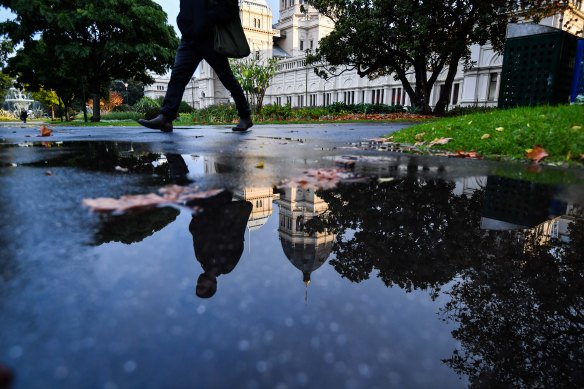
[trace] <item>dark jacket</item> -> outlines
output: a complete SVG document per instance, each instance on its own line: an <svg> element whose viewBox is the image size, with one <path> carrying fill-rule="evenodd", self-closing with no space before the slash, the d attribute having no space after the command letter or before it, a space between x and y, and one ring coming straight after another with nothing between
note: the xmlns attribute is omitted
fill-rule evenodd
<svg viewBox="0 0 584 389"><path fill-rule="evenodd" d="M204 40L213 38L213 26L239 14L238 0L180 0L180 11L177 20L177 24L181 33L183 38L194 40Z"/></svg>

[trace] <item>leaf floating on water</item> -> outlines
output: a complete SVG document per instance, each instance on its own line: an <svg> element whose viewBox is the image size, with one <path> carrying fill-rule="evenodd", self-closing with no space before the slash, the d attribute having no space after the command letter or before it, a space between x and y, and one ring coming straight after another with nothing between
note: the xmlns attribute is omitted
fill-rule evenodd
<svg viewBox="0 0 584 389"><path fill-rule="evenodd" d="M55 174L50 170L46 170L44 174L47 176L52 176Z"/></svg>
<svg viewBox="0 0 584 389"><path fill-rule="evenodd" d="M481 136L481 140L489 139L490 138L490 134L485 134Z"/></svg>
<svg viewBox="0 0 584 389"><path fill-rule="evenodd" d="M125 172L123 173L130 171L128 170L130 169L126 168L120 166L116 166L114 170L116 171L123 172Z"/></svg>
<svg viewBox="0 0 584 389"><path fill-rule="evenodd" d="M45 125L41 125L40 130L40 136L42 137L46 137L51 136L53 131L48 127Z"/></svg>
<svg viewBox="0 0 584 389"><path fill-rule="evenodd" d="M431 147L434 145L443 145L448 143L453 139L451 138L435 138L431 143L430 141L429 147Z"/></svg>
<svg viewBox="0 0 584 389"><path fill-rule="evenodd" d="M527 158L532 160L536 163L538 163L543 159L550 155L540 146L536 146L532 149L528 149L526 150L526 154Z"/></svg>
<svg viewBox="0 0 584 389"><path fill-rule="evenodd" d="M287 181L279 187L289 187L293 188L298 187L305 189L310 188L315 188L324 190L336 188L340 183L363 182L367 180L367 178L359 177L352 173L348 173L344 169L331 168L327 169L320 169L316 170L312 169L304 172L304 175Z"/></svg>
<svg viewBox="0 0 584 389"><path fill-rule="evenodd" d="M199 191L198 189L190 187L184 187L177 185L172 185L159 189L160 195L152 193L141 195L125 195L118 199L112 198L83 199L83 204L89 208L94 212L107 213L121 213L144 210L162 206L181 205L185 206L187 202L195 200L210 198L217 195L223 191L223 189L204 191Z"/></svg>

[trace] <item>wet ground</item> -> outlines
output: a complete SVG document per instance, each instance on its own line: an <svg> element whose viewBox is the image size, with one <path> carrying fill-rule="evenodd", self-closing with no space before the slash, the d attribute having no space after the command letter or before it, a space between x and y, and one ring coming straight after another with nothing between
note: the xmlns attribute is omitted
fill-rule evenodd
<svg viewBox="0 0 584 389"><path fill-rule="evenodd" d="M40 138L37 127L0 127L0 372L11 369L14 388L211 388L427 388L458 388L475 384L487 387L582 387L584 383L583 255L584 247L584 169L530 166L521 162L508 163L399 154L376 138L403 127L389 124L257 126L247 134L235 134L225 127L178 128L171 135L140 128L53 128L53 136ZM82 200L149 194L174 183L196 191L224 190L212 197L127 213L91 213Z"/></svg>

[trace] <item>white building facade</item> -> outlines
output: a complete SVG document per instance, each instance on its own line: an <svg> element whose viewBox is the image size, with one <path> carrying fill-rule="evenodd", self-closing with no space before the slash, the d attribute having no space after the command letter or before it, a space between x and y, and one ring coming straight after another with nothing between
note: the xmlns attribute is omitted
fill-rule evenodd
<svg viewBox="0 0 584 389"><path fill-rule="evenodd" d="M301 0L281 0L278 22L272 27L272 12L264 0L240 0L240 16L252 53L265 58L276 57L280 59L277 72L264 98L264 104L289 104L293 107L324 106L337 102L352 104L366 103L410 106L410 100L401 83L390 75L371 80L359 77L356 71L348 71L336 77L325 80L317 76L313 70L314 66L305 66L306 50L318 48L320 39L328 35L334 28L334 23ZM472 45L471 49L471 60L475 65L467 70L460 64L453 84L448 108L456 106L497 106L503 59L490 45ZM210 66L204 62L200 65L198 74L187 86L183 99L195 108L202 108L215 104L232 102L229 92L225 89ZM565 12L543 20L541 24L565 30L575 35L584 37L584 1L571 1L571 7ZM156 78L156 83L145 89L145 95L149 97L164 95L169 76ZM446 76L445 71L443 76L437 80L432 91L430 105L436 105Z"/></svg>

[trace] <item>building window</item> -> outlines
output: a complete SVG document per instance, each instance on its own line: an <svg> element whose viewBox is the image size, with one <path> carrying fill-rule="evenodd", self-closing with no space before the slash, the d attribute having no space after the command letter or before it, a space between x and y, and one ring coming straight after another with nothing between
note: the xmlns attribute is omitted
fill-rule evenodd
<svg viewBox="0 0 584 389"><path fill-rule="evenodd" d="M314 45L314 41L312 40L310 40L310 49L313 49Z"/></svg>
<svg viewBox="0 0 584 389"><path fill-rule="evenodd" d="M304 95L301 95L297 96L297 106L301 108L304 107Z"/></svg>
<svg viewBox="0 0 584 389"><path fill-rule="evenodd" d="M454 105L458 104L458 100L459 96L460 85L459 83L455 83L453 86L453 91L452 95L451 104Z"/></svg>
<svg viewBox="0 0 584 389"><path fill-rule="evenodd" d="M488 98L487 96L488 101L494 101L497 97L496 93L497 91L498 73L492 73L489 75L489 79Z"/></svg>
<svg viewBox="0 0 584 389"><path fill-rule="evenodd" d="M301 51L304 50L304 41L302 40L300 40L300 49Z"/></svg>
<svg viewBox="0 0 584 389"><path fill-rule="evenodd" d="M287 105L291 105L292 103L292 96L286 96L286 103Z"/></svg>

